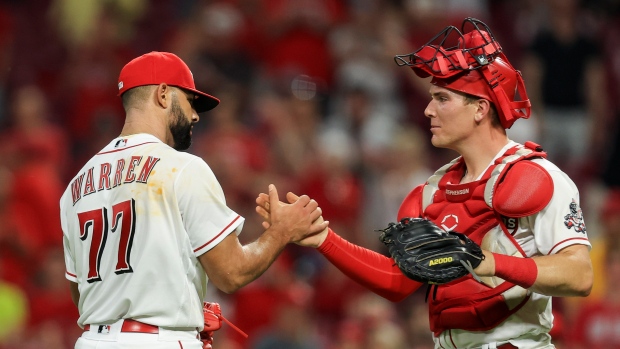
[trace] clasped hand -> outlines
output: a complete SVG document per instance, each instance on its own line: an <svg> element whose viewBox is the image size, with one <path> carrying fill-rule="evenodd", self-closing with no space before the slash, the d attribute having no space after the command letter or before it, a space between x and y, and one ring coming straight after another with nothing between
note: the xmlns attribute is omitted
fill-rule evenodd
<svg viewBox="0 0 620 349"><path fill-rule="evenodd" d="M327 236L329 221L324 221L321 209L316 201L305 195L299 196L291 192L286 193L288 204L279 200L276 187L270 184L270 194L260 193L256 199L256 211L264 220L262 225L265 229L269 229L275 222L275 218L276 210L273 206L277 205L277 209L296 204L300 204L308 201L306 207L314 208L313 214L319 216L312 223L311 230L304 236L298 239L292 241L298 245L315 248L321 245Z"/></svg>

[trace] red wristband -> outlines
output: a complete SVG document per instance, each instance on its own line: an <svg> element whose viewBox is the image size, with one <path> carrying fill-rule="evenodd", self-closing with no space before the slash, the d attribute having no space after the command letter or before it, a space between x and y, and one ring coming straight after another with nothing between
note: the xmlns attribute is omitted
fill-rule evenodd
<svg viewBox="0 0 620 349"><path fill-rule="evenodd" d="M495 264L495 276L499 277L507 281L515 284L527 289L531 287L535 282L537 278L538 272L537 266L535 262L532 258L522 258L493 253Z"/></svg>

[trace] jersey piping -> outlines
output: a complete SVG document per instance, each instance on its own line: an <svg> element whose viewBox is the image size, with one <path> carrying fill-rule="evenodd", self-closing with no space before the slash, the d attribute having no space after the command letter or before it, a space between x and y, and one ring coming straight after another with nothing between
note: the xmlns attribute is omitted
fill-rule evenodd
<svg viewBox="0 0 620 349"><path fill-rule="evenodd" d="M227 226L214 237L210 240L201 246L193 250L196 252L202 249L209 244L217 239L224 233L229 230L229 228L242 216L238 215L227 225Z"/></svg>
<svg viewBox="0 0 620 349"><path fill-rule="evenodd" d="M586 238L580 238L576 237L578 238L570 238L562 241L553 246L550 250L548 254L549 255L553 254L552 253L557 247L562 245L569 241L576 240L590 241Z"/></svg>
<svg viewBox="0 0 620 349"><path fill-rule="evenodd" d="M96 155L103 155L121 151L144 145L147 144L160 143L158 142L146 142L144 143L138 144L126 147L124 147L120 149L110 150L111 151L97 153Z"/></svg>

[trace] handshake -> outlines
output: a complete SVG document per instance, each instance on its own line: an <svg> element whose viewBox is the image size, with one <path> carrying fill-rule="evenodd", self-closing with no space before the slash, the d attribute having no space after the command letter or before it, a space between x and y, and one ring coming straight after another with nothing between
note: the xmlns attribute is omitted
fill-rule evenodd
<svg viewBox="0 0 620 349"><path fill-rule="evenodd" d="M278 211L293 205L302 205L312 210L312 225L320 228L310 229L306 233L297 235L290 241L302 246L317 248L327 237L329 221L324 221L321 209L316 201L305 195L299 196L291 192L286 193L286 198L289 204L279 201L277 192L274 186L270 186L269 194L260 193L256 199L256 211L263 219L262 227L268 229L279 221Z"/></svg>
<svg viewBox="0 0 620 349"><path fill-rule="evenodd" d="M478 267L485 257L480 247L465 235L457 232L446 232L430 221L422 218L403 218L399 223L390 223L386 228L381 230L380 240L387 246L390 254L402 272L408 277L419 282L434 284L442 284L450 282L471 273L476 280L481 281L473 270ZM274 225L277 218L274 212L283 207L300 204L313 210L313 225L320 225L322 228L300 234L290 241L299 245L316 248L320 246L326 238L328 233L327 221L323 220L321 209L316 202L304 195L300 197L290 192L286 195L289 205L278 200L275 187L270 187L270 194L260 193L256 200L256 211L264 220L262 224L264 228L268 229Z"/></svg>

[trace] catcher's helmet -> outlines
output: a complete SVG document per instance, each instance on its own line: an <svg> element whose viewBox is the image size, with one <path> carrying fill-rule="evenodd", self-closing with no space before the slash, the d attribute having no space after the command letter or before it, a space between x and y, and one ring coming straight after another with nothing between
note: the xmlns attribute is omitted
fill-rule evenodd
<svg viewBox="0 0 620 349"><path fill-rule="evenodd" d="M529 118L531 105L527 95L520 71L514 69L502 51L501 47L486 24L474 18L465 18L460 30L453 26L448 26L415 52L408 54L395 56L396 63L400 66L410 66L416 74L421 77L432 76L432 84L486 99L495 104L501 124L505 128L510 128L518 118ZM464 34L466 24L471 24L474 29ZM449 41L453 40L456 35L456 43L450 46Z"/></svg>

